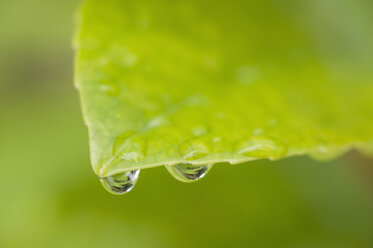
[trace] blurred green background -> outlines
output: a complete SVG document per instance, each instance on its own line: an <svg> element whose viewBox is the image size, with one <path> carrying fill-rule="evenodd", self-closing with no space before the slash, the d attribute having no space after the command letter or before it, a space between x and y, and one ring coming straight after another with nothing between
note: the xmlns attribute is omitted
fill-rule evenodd
<svg viewBox="0 0 373 248"><path fill-rule="evenodd" d="M74 26L74 14L79 1L14 0L10 1L2 0L0 4L0 164L2 179L0 183L0 248L31 247L304 247L373 247L373 161L352 152L333 162L321 163L305 157L296 157L275 162L258 161L232 166L224 164L216 166L203 181L192 184L182 184L171 177L163 167L142 170L138 183L132 192L124 196L113 196L105 191L92 171L89 161L87 131L82 121L77 91L73 87L73 54L71 42Z"/></svg>

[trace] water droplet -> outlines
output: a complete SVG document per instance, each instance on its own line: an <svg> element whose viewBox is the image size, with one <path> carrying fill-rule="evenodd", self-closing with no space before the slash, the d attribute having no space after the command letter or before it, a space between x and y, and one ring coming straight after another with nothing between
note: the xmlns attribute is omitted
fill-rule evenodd
<svg viewBox="0 0 373 248"><path fill-rule="evenodd" d="M248 141L243 143L239 148L237 153L248 157L257 158L264 158L277 159L281 158L286 155L287 150L284 144L276 140L272 139L260 138L261 137L255 138L253 137L252 139Z"/></svg>
<svg viewBox="0 0 373 248"><path fill-rule="evenodd" d="M144 158L145 156L147 147L146 146L146 139L140 135L136 135L133 131L127 131L116 137L113 147L113 154L118 158L134 162L138 162Z"/></svg>
<svg viewBox="0 0 373 248"><path fill-rule="evenodd" d="M154 128L164 125L168 125L169 123L168 119L164 116L162 115L158 115L160 116L157 116L149 120L148 124L147 122L147 127L145 128L150 129Z"/></svg>
<svg viewBox="0 0 373 248"><path fill-rule="evenodd" d="M139 174L141 170L135 170L133 171L128 171L123 173L110 176L104 178L100 178L100 180L106 190L113 194L115 194L119 195L124 194L130 191L134 186L138 179Z"/></svg>
<svg viewBox="0 0 373 248"><path fill-rule="evenodd" d="M186 160L195 160L207 155L208 154L210 149L209 149L207 144L202 140L194 140L185 143L181 145L180 146L179 148L181 156Z"/></svg>
<svg viewBox="0 0 373 248"><path fill-rule="evenodd" d="M212 165L211 164L201 165L183 164L180 164L176 165L170 165L166 166L166 167L171 174L172 175L178 180L184 182L193 182L198 180L204 177L212 167Z"/></svg>
<svg viewBox="0 0 373 248"><path fill-rule="evenodd" d="M143 160L143 155L136 152L127 152L129 153L124 153L118 158L123 159L128 161L139 162L142 158Z"/></svg>

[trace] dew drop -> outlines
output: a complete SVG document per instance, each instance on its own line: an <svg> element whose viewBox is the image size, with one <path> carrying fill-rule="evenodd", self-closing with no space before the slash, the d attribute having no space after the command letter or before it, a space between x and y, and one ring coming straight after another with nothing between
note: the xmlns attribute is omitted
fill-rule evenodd
<svg viewBox="0 0 373 248"><path fill-rule="evenodd" d="M144 158L146 154L146 139L140 135L136 135L133 131L127 131L116 137L114 142L113 149L112 151L115 156L121 159L130 161L134 162L138 162Z"/></svg>
<svg viewBox="0 0 373 248"><path fill-rule="evenodd" d="M285 156L287 152L286 146L281 142L277 140L257 137L252 137L249 141L245 142L240 146L238 150L238 154L253 158L264 158L277 159L281 158Z"/></svg>
<svg viewBox="0 0 373 248"><path fill-rule="evenodd" d="M184 182L193 182L198 180L204 177L212 167L212 165L210 164L202 165L182 164L179 164L175 165L170 165L166 166L166 167L171 174L172 175L178 180Z"/></svg>
<svg viewBox="0 0 373 248"><path fill-rule="evenodd" d="M100 178L100 180L106 190L113 194L121 195L126 193L132 190L138 179L139 174L141 170L135 170L133 171L128 171L123 173L110 176L104 178Z"/></svg>
<svg viewBox="0 0 373 248"><path fill-rule="evenodd" d="M180 155L186 160L195 160L207 155L208 154L210 150L207 144L207 143L202 140L197 139L182 144L179 148Z"/></svg>

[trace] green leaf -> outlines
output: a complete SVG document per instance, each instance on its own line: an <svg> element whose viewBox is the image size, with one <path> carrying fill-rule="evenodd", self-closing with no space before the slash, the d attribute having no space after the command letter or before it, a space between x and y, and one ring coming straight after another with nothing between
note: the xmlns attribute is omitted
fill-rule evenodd
<svg viewBox="0 0 373 248"><path fill-rule="evenodd" d="M373 130L373 72L372 68L373 46L372 31L368 24L372 21L369 1L337 1L333 4L322 1L303 3L292 1L251 1L243 0L221 1L188 1L160 0L156 1L86 0L80 12L80 26L76 38L76 86L80 91L85 121L89 129L92 162L95 173L103 177L126 171L162 165L170 165L182 163L201 164L224 162L235 163L264 158L277 159L293 155L308 154L316 158L325 159L332 158L353 147L372 152Z"/></svg>

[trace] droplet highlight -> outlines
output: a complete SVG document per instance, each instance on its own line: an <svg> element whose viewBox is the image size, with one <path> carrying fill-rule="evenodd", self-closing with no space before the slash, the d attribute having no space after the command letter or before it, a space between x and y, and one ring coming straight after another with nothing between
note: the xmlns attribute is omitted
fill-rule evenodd
<svg viewBox="0 0 373 248"><path fill-rule="evenodd" d="M132 190L137 181L139 176L140 170L135 170L133 171L128 171L123 173L110 176L104 178L100 178L100 180L106 190L113 194L120 195L124 194Z"/></svg>
<svg viewBox="0 0 373 248"><path fill-rule="evenodd" d="M180 181L185 182L193 182L198 180L204 177L212 167L212 164L201 165L183 164L179 164L175 165L170 165L166 166L166 167L173 177Z"/></svg>

